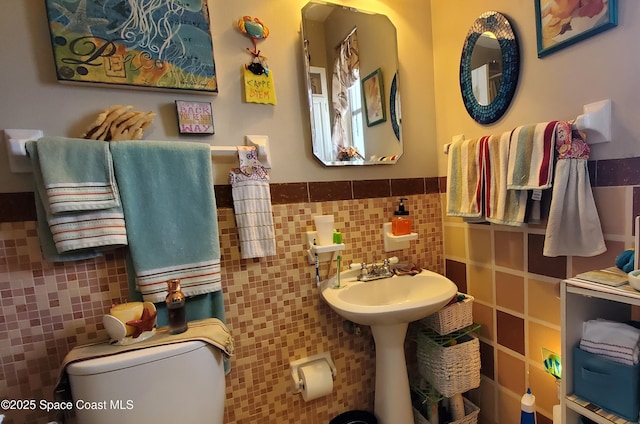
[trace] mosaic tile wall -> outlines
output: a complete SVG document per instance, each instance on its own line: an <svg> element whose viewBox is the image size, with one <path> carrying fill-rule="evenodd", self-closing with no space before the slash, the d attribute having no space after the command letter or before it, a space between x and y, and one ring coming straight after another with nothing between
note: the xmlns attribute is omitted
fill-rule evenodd
<svg viewBox="0 0 640 424"><path fill-rule="evenodd" d="M625 249L633 246L633 217L640 213L640 188L631 186L640 184L640 174L634 166L638 158L625 160L602 161L590 164L593 190L608 250L603 254L592 258L574 257L547 258L542 255L545 230L545 224L516 228L490 224L467 224L458 219L443 216L446 275L474 297L474 321L481 324L481 387L470 393L472 399L480 408L479 422L483 424L512 423L519 421L521 396L529 386L535 395L539 424L550 424L552 420L552 406L559 403L555 379L543 369L542 347L560 353L560 312L559 281L585 271L614 266L616 256ZM446 194L442 194L442 203L446 202Z"/></svg>
<svg viewBox="0 0 640 424"><path fill-rule="evenodd" d="M443 272L441 195L426 193L421 179L403 181L404 192L395 186L399 181L387 182L388 189L380 194L357 200L374 186L378 192L380 183L336 184L326 192L314 189L312 202L285 202L305 191L298 184L272 189L278 255L267 259L240 260L233 212L224 201L217 202L227 323L234 335L237 355L232 362L232 370L227 379L225 423L327 423L333 416L350 409L373 409L373 391L375 375L375 354L370 333L366 327L360 337L345 333L342 320L323 303L315 287L314 267L305 260L303 232L313 229L313 215L334 214L337 229L343 232L346 249L343 254L344 263L371 261L375 251L379 260L384 257L381 225L391 218L399 195L408 197L407 205L414 219L414 230L421 236L408 250L393 253L433 271ZM63 356L72 346L107 338L100 320L111 304L126 297L126 273L122 250L97 259L55 265L42 261L33 220L0 223L0 291L2 306L0 321L0 395L4 398L27 399L50 399ZM332 395L306 403L293 392L289 361L325 351L330 352L338 370ZM9 413L4 423L48 422L43 413L19 414ZM321 200L335 197L335 187L349 187L348 200ZM326 262L321 270L324 277L329 270Z"/></svg>

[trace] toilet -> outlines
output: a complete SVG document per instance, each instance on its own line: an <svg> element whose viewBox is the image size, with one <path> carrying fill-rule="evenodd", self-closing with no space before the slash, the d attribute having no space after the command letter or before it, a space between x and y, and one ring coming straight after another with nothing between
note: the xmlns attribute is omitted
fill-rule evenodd
<svg viewBox="0 0 640 424"><path fill-rule="evenodd" d="M201 341L194 340L130 351L109 356L89 359L71 363L66 369L69 380L77 424L129 424L178 422L182 424L203 423L222 424L225 398L225 379L223 355L219 349Z"/></svg>

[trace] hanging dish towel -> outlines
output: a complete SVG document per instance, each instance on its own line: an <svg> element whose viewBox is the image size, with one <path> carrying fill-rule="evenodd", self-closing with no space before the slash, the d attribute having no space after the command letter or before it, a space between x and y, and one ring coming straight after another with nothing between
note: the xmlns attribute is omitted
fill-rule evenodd
<svg viewBox="0 0 640 424"><path fill-rule="evenodd" d="M147 141L120 141L110 144L114 162L116 176L120 190L129 240L129 250L137 285L145 301L161 302L165 299L167 286L166 281L175 278L180 279L183 293L188 296L221 291L220 254L215 197L213 187L211 158L209 145L203 143Z"/></svg>
<svg viewBox="0 0 640 424"><path fill-rule="evenodd" d="M513 226L521 226L525 221L527 190L507 190L507 173L509 153L509 145L512 131L507 131L498 136L493 135L489 137L486 148L487 152L484 166L485 184L486 190L485 194L486 220L492 223Z"/></svg>
<svg viewBox="0 0 640 424"><path fill-rule="evenodd" d="M114 178L111 155L106 142L99 141L58 138L43 138L37 141L28 142L26 147L33 165L36 194L36 207L39 219L39 235L44 258L55 261L70 260L98 255L91 249L122 246L128 243L118 189Z"/></svg>
<svg viewBox="0 0 640 424"><path fill-rule="evenodd" d="M560 122L557 129L556 144L558 155L555 173L555 179L543 250L543 255L548 257L565 256L584 256L589 257L604 253L607 249L605 244L600 221L593 196L587 166L590 151L589 147L579 132L572 130L570 122Z"/></svg>
<svg viewBox="0 0 640 424"><path fill-rule="evenodd" d="M448 157L447 190L447 215L468 218L477 218L481 217L483 213L482 196L482 163L479 138L471 140L460 140L453 142L450 146Z"/></svg>
<svg viewBox="0 0 640 424"><path fill-rule="evenodd" d="M257 152L255 147L238 146L239 167L232 169L229 175L240 244L241 257L245 259L272 256L276 254L276 247L271 202L268 173L257 158Z"/></svg>

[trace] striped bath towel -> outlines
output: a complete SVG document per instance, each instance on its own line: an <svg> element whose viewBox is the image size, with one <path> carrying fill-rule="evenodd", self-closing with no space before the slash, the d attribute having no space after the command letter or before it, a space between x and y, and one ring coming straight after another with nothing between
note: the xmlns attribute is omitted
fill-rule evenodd
<svg viewBox="0 0 640 424"><path fill-rule="evenodd" d="M485 155L484 169L485 183L485 212L487 221L497 224L519 226L524 224L527 199L527 190L507 190L507 172L509 153L509 145L512 131L508 131L499 136L493 135L489 137L486 147L487 151Z"/></svg>
<svg viewBox="0 0 640 424"><path fill-rule="evenodd" d="M54 261L74 260L74 258L95 256L86 250L127 245L127 238L123 214L115 181L100 180L111 167L111 158L107 142L97 141L65 139L58 138L54 140L46 139L28 142L26 147L33 165L37 207L41 212L38 219L45 219L50 231L39 231L41 246L46 259ZM71 195L74 187L79 188L78 192L91 193L96 186L104 184L100 192L111 191L111 201L106 201L102 194L94 196L89 193L84 200L82 195ZM61 196L56 196L56 188L65 187ZM67 258L63 255L72 252ZM55 245L55 252L50 248ZM42 222L39 228L45 227ZM96 168L100 168L100 172L96 172Z"/></svg>
<svg viewBox="0 0 640 424"><path fill-rule="evenodd" d="M555 146L555 129L557 120L545 123L541 123L516 127L511 137L507 175L507 188L519 190L536 189L545 189L551 187L553 174L553 165Z"/></svg>
<svg viewBox="0 0 640 424"><path fill-rule="evenodd" d="M129 244L129 252L133 265L137 285L145 301L163 302L167 293L167 279L180 279L183 293L188 296L221 291L220 254L216 205L213 186L210 150L208 144L191 142L133 141L119 141L110 145L124 210Z"/></svg>
<svg viewBox="0 0 640 424"><path fill-rule="evenodd" d="M477 218L482 216L483 210L482 171L482 162L480 146L481 138L471 140L460 140L453 142L450 146L448 158L447 189L447 215L471 218Z"/></svg>

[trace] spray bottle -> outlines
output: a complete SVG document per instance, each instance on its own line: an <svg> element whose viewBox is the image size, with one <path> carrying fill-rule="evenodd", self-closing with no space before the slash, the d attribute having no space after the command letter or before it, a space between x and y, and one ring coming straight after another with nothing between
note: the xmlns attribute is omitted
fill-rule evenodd
<svg viewBox="0 0 640 424"><path fill-rule="evenodd" d="M531 393L531 389L527 387L527 392L522 396L521 403L521 417L520 424L536 424L535 405L535 396Z"/></svg>

